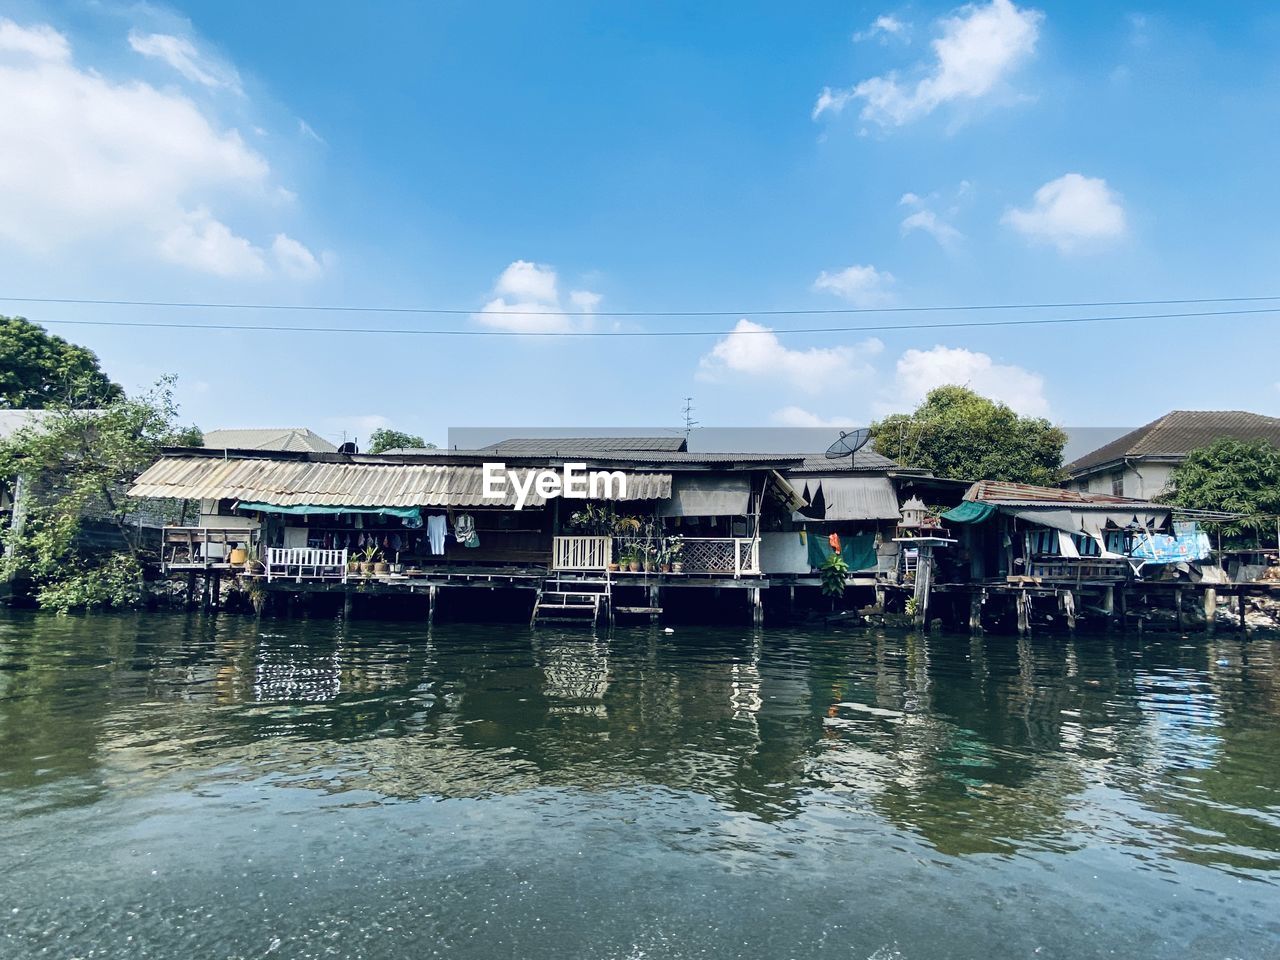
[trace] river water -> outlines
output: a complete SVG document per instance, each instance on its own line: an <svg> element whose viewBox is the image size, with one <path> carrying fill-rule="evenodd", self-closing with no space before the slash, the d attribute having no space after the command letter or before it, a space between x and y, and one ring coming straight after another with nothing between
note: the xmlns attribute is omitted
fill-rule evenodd
<svg viewBox="0 0 1280 960"><path fill-rule="evenodd" d="M922 636L867 631L619 630L611 636L499 627L165 615L69 617L0 613L0 957L703 958L1252 958L1280 956L1280 645L1265 640Z"/></svg>

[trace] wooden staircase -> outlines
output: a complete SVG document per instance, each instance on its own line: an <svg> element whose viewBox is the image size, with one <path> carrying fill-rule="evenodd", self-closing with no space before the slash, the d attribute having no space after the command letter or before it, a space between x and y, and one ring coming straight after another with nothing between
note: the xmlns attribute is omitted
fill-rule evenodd
<svg viewBox="0 0 1280 960"><path fill-rule="evenodd" d="M576 623L598 625L602 613L607 612L611 603L611 581L606 575L592 574L574 574L561 572L548 576L538 589L531 618L531 625L548 622Z"/></svg>

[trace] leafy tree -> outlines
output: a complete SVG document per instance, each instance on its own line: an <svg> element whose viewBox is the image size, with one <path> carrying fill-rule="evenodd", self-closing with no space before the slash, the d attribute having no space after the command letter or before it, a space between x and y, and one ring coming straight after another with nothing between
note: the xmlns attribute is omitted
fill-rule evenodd
<svg viewBox="0 0 1280 960"><path fill-rule="evenodd" d="M2 575L31 582L40 605L58 610L130 604L141 598L141 574L135 518L144 505L125 496L129 484L154 461L161 447L196 444L201 433L194 427L178 427L171 378L165 378L149 393L133 399L121 395L91 412L61 405L49 416L0 442L0 478L11 484L19 476L23 477L22 523L4 532L5 553ZM82 547L77 537L87 516L116 526L127 550L104 556Z"/></svg>
<svg viewBox="0 0 1280 960"><path fill-rule="evenodd" d="M44 408L62 405L80 409L93 408L122 397L124 391L101 371L97 356L88 349L68 342L24 318L0 316L0 408Z"/></svg>
<svg viewBox="0 0 1280 960"><path fill-rule="evenodd" d="M432 443L426 443L422 437L384 428L379 428L374 430L370 438L368 453L375 454L383 452L387 450L401 448L416 448L435 449L436 445Z"/></svg>
<svg viewBox="0 0 1280 960"><path fill-rule="evenodd" d="M1061 481L1062 456L1067 434L1044 418L1022 417L1009 407L956 384L934 388L912 414L894 414L872 425L875 450L905 466L927 469L937 476L969 480L988 479L1052 486Z"/></svg>
<svg viewBox="0 0 1280 960"><path fill-rule="evenodd" d="M1235 545L1245 545L1263 534L1274 530L1276 518L1280 513L1280 448L1265 439L1247 440L1220 438L1208 446L1192 451L1171 475L1171 492L1160 498L1167 503L1188 508L1234 512L1245 515L1239 520L1205 526L1218 530Z"/></svg>

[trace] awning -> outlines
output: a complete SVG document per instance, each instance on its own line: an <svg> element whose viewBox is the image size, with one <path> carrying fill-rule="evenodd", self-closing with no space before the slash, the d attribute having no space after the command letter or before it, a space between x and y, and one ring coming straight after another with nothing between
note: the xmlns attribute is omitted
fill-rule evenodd
<svg viewBox="0 0 1280 960"><path fill-rule="evenodd" d="M968 523L975 524L987 520L995 511L995 507L990 504L968 501L963 501L956 507L941 514L941 519L955 523Z"/></svg>
<svg viewBox="0 0 1280 960"><path fill-rule="evenodd" d="M236 510L262 512L289 515L337 515L351 513L372 514L397 517L403 519L421 518L420 508L392 507L345 506L291 505L277 505L265 503L240 501L236 506Z"/></svg>
<svg viewBox="0 0 1280 960"><path fill-rule="evenodd" d="M828 521L873 520L897 520L901 516L896 491L887 477L825 477L807 484L811 503L820 490L823 497L825 509L822 519Z"/></svg>
<svg viewBox="0 0 1280 960"><path fill-rule="evenodd" d="M658 515L666 517L719 516L744 516L749 512L750 492L749 478L743 475L717 476L677 475L672 478L671 497L658 504Z"/></svg>
<svg viewBox="0 0 1280 960"><path fill-rule="evenodd" d="M1034 524L1072 534L1082 533L1084 529L1083 520L1079 514L1065 509L1049 509L1045 510L1023 509L1015 509L1007 511L1019 519Z"/></svg>

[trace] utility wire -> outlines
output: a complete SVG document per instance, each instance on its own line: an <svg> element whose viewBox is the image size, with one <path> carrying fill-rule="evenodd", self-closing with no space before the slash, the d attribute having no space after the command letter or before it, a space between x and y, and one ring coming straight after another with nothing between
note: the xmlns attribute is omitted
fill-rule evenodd
<svg viewBox="0 0 1280 960"><path fill-rule="evenodd" d="M154 322L111 320L78 320L52 319L35 321L42 324L61 324L78 326L303 333L383 334L462 337L625 338L700 337L850 333L1005 327L1067 325L1144 320L1160 320L1280 314L1280 306L1265 308L1169 313L1135 314L1077 317L1059 317L972 321L856 325L743 330L619 330L527 331L447 328L443 329L303 326L260 324Z"/></svg>
<svg viewBox="0 0 1280 960"><path fill-rule="evenodd" d="M1082 309L1100 307L1174 306L1216 303L1248 303L1280 300L1280 295L1272 296L1065 302L823 308L811 309L735 310L599 311L588 314L561 310L496 310L490 315L567 317L591 316L620 318L794 316L845 315L888 313L918 313L1029 309ZM481 309L408 307L196 302L78 298L31 298L3 296L0 302L13 303L144 307L153 308L369 313L456 316L467 316L484 313Z"/></svg>

